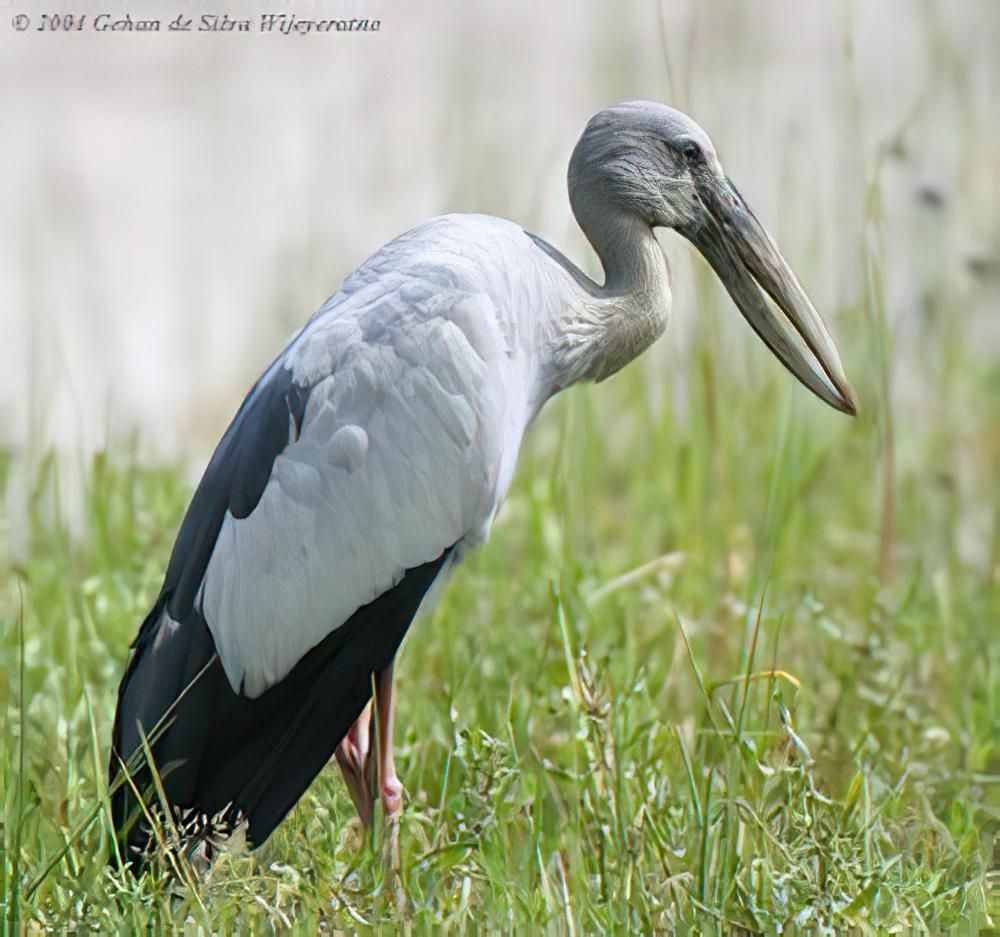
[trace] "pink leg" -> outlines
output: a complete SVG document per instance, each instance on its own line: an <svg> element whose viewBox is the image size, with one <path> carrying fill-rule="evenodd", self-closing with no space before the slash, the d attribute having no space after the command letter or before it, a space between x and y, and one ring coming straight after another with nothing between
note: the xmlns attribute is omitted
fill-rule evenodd
<svg viewBox="0 0 1000 937"><path fill-rule="evenodd" d="M370 829L373 824L375 790L382 803L387 832L384 847L386 866L393 871L399 871L398 820L402 812L403 790L395 770L393 741L394 715L392 684L392 665L387 669L374 675L374 700L367 707L336 750L336 759L360 818L365 828Z"/></svg>
<svg viewBox="0 0 1000 937"><path fill-rule="evenodd" d="M371 828L373 821L374 798L370 775L371 733L371 716L372 708L369 704L337 748L335 754L337 762L363 825L366 829Z"/></svg>
<svg viewBox="0 0 1000 937"><path fill-rule="evenodd" d="M383 843L383 863L387 872L391 874L393 900L398 911L402 913L406 906L406 898L400 877L399 822L402 812L402 786L395 771L393 742L394 712L392 688L392 664L387 669L376 674L374 691L377 728L376 749L378 789L383 808L383 820L385 824L385 837Z"/></svg>
<svg viewBox="0 0 1000 937"><path fill-rule="evenodd" d="M402 786L396 774L393 747L394 709L392 690L393 668L391 664L387 669L375 675L375 702L377 725L377 749L379 794L382 802L386 820L397 817L402 812Z"/></svg>

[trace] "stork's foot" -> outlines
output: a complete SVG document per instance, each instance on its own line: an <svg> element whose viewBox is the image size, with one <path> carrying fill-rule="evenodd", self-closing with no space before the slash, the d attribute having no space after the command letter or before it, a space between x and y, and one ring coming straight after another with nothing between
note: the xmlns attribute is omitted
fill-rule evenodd
<svg viewBox="0 0 1000 937"><path fill-rule="evenodd" d="M386 870L397 874L400 868L399 847L399 830L403 804L402 785L394 775L384 780L380 789L380 797L382 805L385 836L383 847L383 860Z"/></svg>
<svg viewBox="0 0 1000 937"><path fill-rule="evenodd" d="M384 839L382 845L382 862L385 875L385 882L394 907L397 913L404 914L407 906L406 896L401 875L400 848L400 822L402 814L401 792L397 794L398 806L394 813L385 808L384 824Z"/></svg>

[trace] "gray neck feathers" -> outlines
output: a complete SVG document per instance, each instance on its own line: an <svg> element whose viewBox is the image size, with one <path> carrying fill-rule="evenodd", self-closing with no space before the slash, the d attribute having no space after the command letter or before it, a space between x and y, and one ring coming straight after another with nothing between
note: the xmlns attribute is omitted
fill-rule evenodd
<svg viewBox="0 0 1000 937"><path fill-rule="evenodd" d="M577 147L570 164L569 180L570 200L576 220L595 249L605 273L604 285L581 286L569 303L553 349L560 387L581 381L600 381L610 376L645 350L665 329L670 306L669 267L648 220L630 206L639 202L607 185L608 175L599 171L600 153L587 150L585 137Z"/></svg>

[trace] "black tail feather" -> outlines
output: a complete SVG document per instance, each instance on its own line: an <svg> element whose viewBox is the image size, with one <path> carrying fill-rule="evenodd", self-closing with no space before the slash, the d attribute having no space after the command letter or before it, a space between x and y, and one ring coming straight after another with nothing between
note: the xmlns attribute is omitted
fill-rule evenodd
<svg viewBox="0 0 1000 937"><path fill-rule="evenodd" d="M246 818L248 843L255 847L263 843L322 769L370 699L372 674L389 666L424 596L446 561L447 552L434 561L408 571L398 585L361 609L302 658L286 677L255 700L239 695L229 685L207 626L196 610L184 622L173 622L164 613L168 596L161 596L141 628L132 657L121 684L113 733L110 775L112 785L119 774L120 760L130 763L161 720L166 724L150 746L170 807L184 816ZM131 787L125 783L112 796L112 816L124 856L140 865L148 852L150 833L147 822L133 822L141 811ZM150 789L152 779L148 767L141 766L131 774L140 792Z"/></svg>

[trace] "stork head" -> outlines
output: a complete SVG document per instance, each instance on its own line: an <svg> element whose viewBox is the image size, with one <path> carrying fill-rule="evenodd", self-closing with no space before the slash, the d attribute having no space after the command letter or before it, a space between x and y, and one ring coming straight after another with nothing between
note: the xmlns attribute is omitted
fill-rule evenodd
<svg viewBox="0 0 1000 937"><path fill-rule="evenodd" d="M591 119L574 151L569 168L570 193L577 219L595 216L594 209L628 215L651 227L671 227L697 246L724 285L740 311L767 346L798 379L829 405L848 414L855 414L856 403L831 336L777 246L724 172L710 139L699 125L677 109L653 102L635 101L605 109Z"/></svg>

